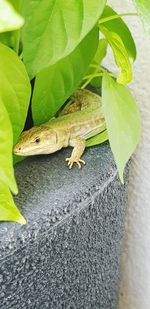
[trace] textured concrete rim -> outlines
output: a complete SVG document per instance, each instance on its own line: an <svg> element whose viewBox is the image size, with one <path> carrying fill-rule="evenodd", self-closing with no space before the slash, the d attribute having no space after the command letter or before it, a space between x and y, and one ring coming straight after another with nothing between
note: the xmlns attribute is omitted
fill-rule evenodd
<svg viewBox="0 0 150 309"><path fill-rule="evenodd" d="M79 211L81 206L84 201L82 198L86 192L86 196L91 196L95 181L102 192L106 186L116 177L117 173L113 158L108 143L104 143L103 145L87 149L87 150L84 156L87 164L82 170L78 170L76 167L69 171L66 166L64 159L70 153L70 149L65 149L53 155L35 157L29 158L17 165L15 169L19 188L19 195L15 199L18 206L22 213L27 219L27 225L22 226L14 222L0 223L0 244L1 248L0 257L3 258L3 247L8 250L8 255L10 251L8 246L12 247L12 242L13 238L20 239L24 244L24 239L28 238L30 234L30 230L34 229L38 234L38 224L44 225L48 216L50 219L50 224L51 228L61 222L63 216L63 221L74 211ZM71 183L70 185L73 191L69 192L70 193L65 192L65 180L67 177ZM56 178L56 165L58 169L57 172L57 186L61 178L63 183L56 188L53 186L52 179ZM74 184L80 175L81 186L79 191L79 187ZM48 207L43 205L46 194L49 201ZM52 205L52 200L55 196L55 205ZM65 201L69 196L69 206L67 199L67 206ZM49 169L49 175L44 175L47 171ZM17 242L14 246L14 249L17 248ZM54 165L54 171L50 170ZM40 207L42 203L42 214ZM42 187L46 185L46 190ZM39 200L35 196L39 195ZM92 179L90 179L90 175L92 175ZM50 191L54 189L54 193ZM65 193L64 195L62 189L63 189ZM40 199L40 203L38 206L38 203ZM92 158L92 165L91 162L91 156Z"/></svg>

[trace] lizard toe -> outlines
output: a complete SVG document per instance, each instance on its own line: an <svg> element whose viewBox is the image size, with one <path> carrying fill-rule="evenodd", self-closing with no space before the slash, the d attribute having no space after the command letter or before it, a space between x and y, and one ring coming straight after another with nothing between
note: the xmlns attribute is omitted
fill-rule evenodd
<svg viewBox="0 0 150 309"><path fill-rule="evenodd" d="M81 162L84 166L85 165L85 161L80 159L74 159L70 157L71 158L66 158L66 160L67 164L70 170L75 162L78 166L80 170L81 166L82 168Z"/></svg>

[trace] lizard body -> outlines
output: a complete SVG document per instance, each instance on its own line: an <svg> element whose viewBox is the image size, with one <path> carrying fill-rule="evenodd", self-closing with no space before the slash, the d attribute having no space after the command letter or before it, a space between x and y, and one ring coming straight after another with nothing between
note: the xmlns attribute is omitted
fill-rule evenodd
<svg viewBox="0 0 150 309"><path fill-rule="evenodd" d="M65 158L70 169L75 162L81 168L81 163L86 164L81 158L85 148L85 140L103 131L106 127L105 120L103 115L101 101L101 97L90 91L85 89L84 90L78 89L74 95L64 109L60 113L59 117L50 119L48 122L37 127L36 126L22 133L19 140L14 149L14 152L16 155L27 156L43 154L49 154L57 151L64 147L70 146L74 147L70 158Z"/></svg>

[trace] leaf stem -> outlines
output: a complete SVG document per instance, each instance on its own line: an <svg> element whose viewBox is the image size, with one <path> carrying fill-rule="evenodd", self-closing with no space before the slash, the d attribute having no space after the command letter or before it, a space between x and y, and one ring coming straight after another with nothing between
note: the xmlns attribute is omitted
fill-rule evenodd
<svg viewBox="0 0 150 309"><path fill-rule="evenodd" d="M93 73L92 75L91 73L91 77L89 77L85 83L81 86L81 89L84 89L90 82L93 78L93 75L97 74L99 69L99 67L96 67L96 69Z"/></svg>
<svg viewBox="0 0 150 309"><path fill-rule="evenodd" d="M93 78L101 76L103 76L103 73L99 73L95 74L91 74L84 77L83 80L86 80L92 77Z"/></svg>
<svg viewBox="0 0 150 309"><path fill-rule="evenodd" d="M98 69L99 68L100 71L104 72L106 70L100 66L98 67L98 65L93 63L94 64L90 64L91 69L92 68L94 68Z"/></svg>
<svg viewBox="0 0 150 309"><path fill-rule="evenodd" d="M124 13L120 14L117 14L107 17L101 19L97 22L100 24L107 22L111 20L117 19L121 17L128 16L138 16L138 14L136 13Z"/></svg>
<svg viewBox="0 0 150 309"><path fill-rule="evenodd" d="M84 77L83 80L87 80L86 79L88 80L81 86L81 89L83 89L90 83L93 78L103 76L103 75L106 70L104 68L103 71L104 72L100 73L97 72L99 68L97 68L93 74L90 74ZM116 74L107 72L109 75L109 76L117 78L115 77L117 77Z"/></svg>

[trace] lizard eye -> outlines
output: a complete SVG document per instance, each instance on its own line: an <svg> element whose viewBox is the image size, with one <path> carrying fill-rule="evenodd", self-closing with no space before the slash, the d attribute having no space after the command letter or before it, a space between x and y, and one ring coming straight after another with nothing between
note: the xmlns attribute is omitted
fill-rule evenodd
<svg viewBox="0 0 150 309"><path fill-rule="evenodd" d="M40 142L40 138L38 136L35 140L36 143L39 143Z"/></svg>

